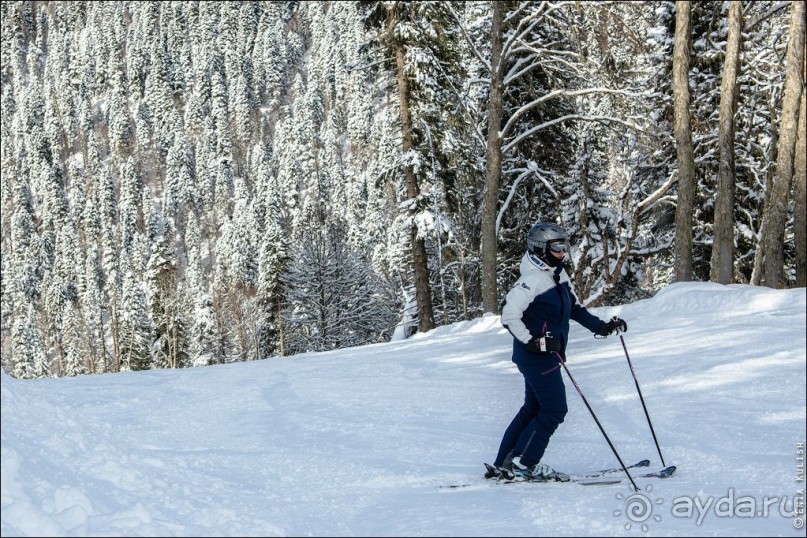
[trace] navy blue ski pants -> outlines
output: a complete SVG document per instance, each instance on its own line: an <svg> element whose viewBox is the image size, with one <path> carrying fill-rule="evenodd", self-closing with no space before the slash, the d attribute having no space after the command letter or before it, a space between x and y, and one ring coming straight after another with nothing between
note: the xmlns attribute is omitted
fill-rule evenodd
<svg viewBox="0 0 807 538"><path fill-rule="evenodd" d="M538 354L516 363L525 380L525 396L524 403L505 431L494 465L501 466L508 454L512 451L514 456L521 456L521 463L529 467L539 462L543 456L550 438L564 418L568 410L565 391L559 359L555 353L550 354Z"/></svg>

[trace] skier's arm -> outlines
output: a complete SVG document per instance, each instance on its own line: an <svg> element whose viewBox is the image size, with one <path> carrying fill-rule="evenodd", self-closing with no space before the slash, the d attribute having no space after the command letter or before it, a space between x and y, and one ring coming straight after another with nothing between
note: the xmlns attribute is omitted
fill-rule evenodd
<svg viewBox="0 0 807 538"><path fill-rule="evenodd" d="M572 301L571 312L571 318L592 332L597 333L606 324L603 320L587 311L585 307L581 305L569 282L569 288Z"/></svg>
<svg viewBox="0 0 807 538"><path fill-rule="evenodd" d="M502 309L501 321L503 326L518 340L525 344L529 342L533 336L522 321L522 315L535 298L539 290L537 283L534 279L526 279L522 278L517 281L515 285L506 296L504 305Z"/></svg>

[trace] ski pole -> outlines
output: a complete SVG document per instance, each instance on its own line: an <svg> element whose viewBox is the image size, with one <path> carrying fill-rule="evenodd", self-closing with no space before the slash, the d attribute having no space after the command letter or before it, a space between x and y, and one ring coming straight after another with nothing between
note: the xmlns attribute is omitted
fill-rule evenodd
<svg viewBox="0 0 807 538"><path fill-rule="evenodd" d="M629 356L623 336L619 335L631 373L633 377L640 399L642 405L655 443L663 466L666 466L653 426L640 388L635 373L632 363Z"/></svg>
<svg viewBox="0 0 807 538"><path fill-rule="evenodd" d="M638 493L639 489L630 474L626 466L619 455L616 449L612 443L594 412L568 368L558 354L559 362L566 372L584 403L592 416L611 449L616 457L631 483L635 491Z"/></svg>

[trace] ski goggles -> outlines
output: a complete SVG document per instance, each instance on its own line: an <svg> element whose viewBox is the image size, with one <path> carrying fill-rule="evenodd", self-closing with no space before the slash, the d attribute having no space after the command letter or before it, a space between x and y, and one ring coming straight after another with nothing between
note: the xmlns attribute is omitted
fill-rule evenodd
<svg viewBox="0 0 807 538"><path fill-rule="evenodd" d="M568 241L560 239L562 240L555 240L548 242L547 246L548 250L552 251L557 253L564 252L564 253L569 251L569 246Z"/></svg>

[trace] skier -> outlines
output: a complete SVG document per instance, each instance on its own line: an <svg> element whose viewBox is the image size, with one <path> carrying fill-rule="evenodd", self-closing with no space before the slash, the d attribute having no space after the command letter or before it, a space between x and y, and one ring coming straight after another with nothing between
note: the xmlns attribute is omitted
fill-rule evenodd
<svg viewBox="0 0 807 538"><path fill-rule="evenodd" d="M578 301L562 263L569 247L565 231L556 224L538 222L530 229L527 239L527 250L520 263L520 277L506 297L501 316L502 323L514 337L512 359L525 379L525 402L505 431L493 466L487 465L486 478L517 480L568 480L567 476L540 462L551 437L567 413L566 395L559 361L564 361L569 332L569 320L573 319L597 335L606 337L616 331L627 331L627 323L616 317L607 322L588 312Z"/></svg>

